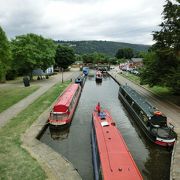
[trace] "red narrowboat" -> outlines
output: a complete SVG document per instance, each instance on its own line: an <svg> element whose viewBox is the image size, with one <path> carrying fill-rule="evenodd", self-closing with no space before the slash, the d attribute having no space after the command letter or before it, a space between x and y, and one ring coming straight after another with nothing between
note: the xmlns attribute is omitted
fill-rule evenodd
<svg viewBox="0 0 180 180"><path fill-rule="evenodd" d="M136 180L143 179L130 153L121 134L117 128L116 127L108 111L106 110L101 111L103 112L98 113L95 109L92 115L92 132L91 136L92 150L93 159L94 177L95 180L101 180L99 179L110 180Z"/></svg>
<svg viewBox="0 0 180 180"><path fill-rule="evenodd" d="M81 86L78 84L70 84L66 89L60 96L57 101L57 102L54 106L51 112L50 113L49 119L48 121L51 126L52 127L56 127L54 128L61 127L65 127L63 126L68 125L71 123L73 115L77 105L81 92Z"/></svg>

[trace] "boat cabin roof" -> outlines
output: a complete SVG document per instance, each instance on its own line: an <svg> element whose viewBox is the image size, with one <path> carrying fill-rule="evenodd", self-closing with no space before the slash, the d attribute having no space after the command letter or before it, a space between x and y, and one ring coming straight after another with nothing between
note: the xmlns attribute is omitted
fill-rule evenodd
<svg viewBox="0 0 180 180"><path fill-rule="evenodd" d="M63 93L58 99L56 104L55 105L53 109L54 112L64 112L64 113L68 111L68 108L72 100L72 99L78 88L78 87L81 88L79 85L80 84L70 84Z"/></svg>
<svg viewBox="0 0 180 180"><path fill-rule="evenodd" d="M98 147L101 164L103 177L104 179L105 180L130 179L142 179L142 177L130 153L124 141L122 136L119 131L116 127L108 111L104 110L104 114L100 114L98 117L98 113L94 111L93 116L93 121L96 134L97 143Z"/></svg>
<svg viewBox="0 0 180 180"><path fill-rule="evenodd" d="M148 117L152 117L154 115L155 111L159 111L157 109L148 102L146 102L148 101L133 89L127 85L123 85L125 86L120 86L120 88L122 88L131 98L135 103L136 101L137 106L138 104L140 108L145 112Z"/></svg>

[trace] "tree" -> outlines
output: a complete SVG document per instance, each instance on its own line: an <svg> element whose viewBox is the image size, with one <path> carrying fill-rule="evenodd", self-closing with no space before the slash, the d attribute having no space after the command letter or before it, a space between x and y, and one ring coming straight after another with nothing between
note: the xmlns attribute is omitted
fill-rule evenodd
<svg viewBox="0 0 180 180"><path fill-rule="evenodd" d="M124 58L128 59L132 58L134 54L133 55L133 50L130 48L122 48L124 49L119 49L116 54L115 57L119 59Z"/></svg>
<svg viewBox="0 0 180 180"><path fill-rule="evenodd" d="M142 82L146 82L150 84L151 86L156 85L164 85L170 87L174 90L174 92L179 94L180 92L180 71L179 73L180 67L180 23L180 8L179 3L180 1L178 0L173 4L170 0L166 0L166 4L164 5L163 16L163 21L160 25L161 29L162 30L154 32L153 37L153 38L156 42L152 47L150 50L149 55L153 53L154 55L150 58L149 59L147 55L144 59L145 68L142 70L141 79Z"/></svg>
<svg viewBox="0 0 180 180"><path fill-rule="evenodd" d="M11 68L11 54L10 45L5 33L1 27L0 28L0 82L5 82L6 78L7 71Z"/></svg>
<svg viewBox="0 0 180 180"><path fill-rule="evenodd" d="M155 49L164 49L169 48L178 53L180 49L180 9L180 1L178 0L174 0L177 2L173 4L170 0L166 0L166 4L164 5L163 16L163 21L160 25L161 29L160 31L155 31L153 35L153 39L156 41L155 46L154 44Z"/></svg>
<svg viewBox="0 0 180 180"><path fill-rule="evenodd" d="M55 60L56 64L60 69L60 67L64 69L67 69L69 65L70 66L73 63L75 62L75 54L72 48L65 46L58 45L57 50L56 48L56 53Z"/></svg>
<svg viewBox="0 0 180 180"><path fill-rule="evenodd" d="M49 67L54 64L54 60L56 47L54 42L50 39L45 39L44 37L34 34L29 34L25 35L18 36L13 40L12 41L12 48L14 65L15 67L18 71L19 72L24 75L30 75L31 78L32 76L32 72L34 69L41 68L42 70L46 70Z"/></svg>

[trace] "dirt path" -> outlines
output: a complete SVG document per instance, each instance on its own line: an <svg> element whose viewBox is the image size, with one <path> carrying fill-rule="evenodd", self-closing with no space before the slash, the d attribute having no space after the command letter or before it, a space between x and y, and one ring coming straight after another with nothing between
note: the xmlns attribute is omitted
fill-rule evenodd
<svg viewBox="0 0 180 180"><path fill-rule="evenodd" d="M29 106L29 105L54 85L57 83L62 81L62 74L58 74L53 76L52 77L51 75L49 79L47 79L36 81L31 82L31 85L40 85L40 88L36 91L20 101L9 108L1 113L0 114L0 127L3 127L8 121L14 117L23 110ZM66 80L73 79L79 75L80 73L81 72L76 69L72 69L71 71L63 73L63 78L64 82ZM18 82L15 84L9 84L9 83L1 85L4 87L7 86L24 86L22 82Z"/></svg>

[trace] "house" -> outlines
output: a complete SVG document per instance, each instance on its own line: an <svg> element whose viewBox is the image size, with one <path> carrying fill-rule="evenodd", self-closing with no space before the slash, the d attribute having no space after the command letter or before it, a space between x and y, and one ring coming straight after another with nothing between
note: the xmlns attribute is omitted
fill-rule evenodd
<svg viewBox="0 0 180 180"><path fill-rule="evenodd" d="M52 66L48 68L44 71L43 70L39 68L32 71L32 74L35 76L41 76L52 75L54 72L54 67Z"/></svg>
<svg viewBox="0 0 180 180"><path fill-rule="evenodd" d="M130 62L128 63L130 63L132 68L138 68L143 66L143 58L131 58Z"/></svg>

